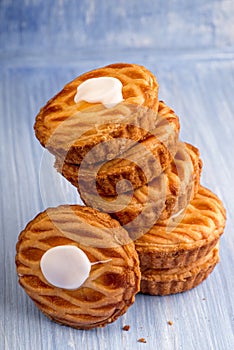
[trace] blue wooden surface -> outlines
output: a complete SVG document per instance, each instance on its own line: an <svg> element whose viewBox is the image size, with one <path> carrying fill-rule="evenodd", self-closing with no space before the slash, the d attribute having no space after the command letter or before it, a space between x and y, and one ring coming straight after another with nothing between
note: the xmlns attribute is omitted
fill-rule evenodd
<svg viewBox="0 0 234 350"><path fill-rule="evenodd" d="M234 139L234 5L233 1L149 1L55 1L26 0L22 1L1 0L0 5L0 151L1 158L0 177L0 238L0 349L13 350L81 349L88 350L130 349L165 350L173 349L230 350L234 348L234 235L233 231L234 193L233 185L234 167L233 155ZM202 176L202 183L217 193L224 202L228 217L227 225L220 247L221 262L207 280L195 289L179 295L160 297L137 295L135 304L116 322L103 329L88 331L80 331L57 325L42 315L18 285L14 264L15 246L18 234L30 219L48 206L79 201L75 189L49 168L45 171L46 161L50 165L52 159L47 159L33 132L34 119L40 107L67 82L81 73L96 67L119 61L132 62L144 65L156 74L160 87L160 96L180 115L181 127L181 138L199 147L204 164ZM127 323L131 326L129 333L120 329ZM145 337L147 344L141 344L136 340ZM168 320L174 321L172 327L167 324Z"/></svg>

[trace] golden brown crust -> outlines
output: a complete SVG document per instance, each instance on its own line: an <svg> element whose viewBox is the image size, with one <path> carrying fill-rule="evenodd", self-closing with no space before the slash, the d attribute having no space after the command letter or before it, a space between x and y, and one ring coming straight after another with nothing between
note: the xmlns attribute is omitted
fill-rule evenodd
<svg viewBox="0 0 234 350"><path fill-rule="evenodd" d="M88 193L80 193L81 198L86 205L91 206L102 211L112 213L111 215L117 219L123 226L137 218L141 213L141 218L136 223L136 225L144 225L149 220L149 216L155 215L156 219L164 220L184 209L197 192L199 187L202 164L198 149L193 146L188 144L180 143L174 159L164 172L158 177L154 179L147 185L140 187L133 192L122 194L117 197L105 196L100 196ZM125 205L123 203L130 203ZM151 192L149 195L149 189Z"/></svg>
<svg viewBox="0 0 234 350"><path fill-rule="evenodd" d="M128 235L115 220L111 219L109 215L102 213L90 208L72 205L72 206L65 205L55 208L51 208L44 212L39 214L35 219L31 221L21 233L17 245L16 264L20 284L40 309L44 313L54 321L80 329L87 329L104 326L108 323L112 322L125 312L134 301L134 297L139 289L140 279L139 260L133 243L129 243ZM73 290L67 290L55 287L48 283L40 270L40 261L43 254L49 249L57 245L75 245L84 251L91 263L111 259L108 263L103 263L92 265L90 275L80 288Z"/></svg>
<svg viewBox="0 0 234 350"><path fill-rule="evenodd" d="M135 246L140 258L141 270L149 267L154 268L172 268L178 266L183 266L190 265L199 258L201 258L208 254L215 245L222 234L225 226L226 219L225 210L222 203L215 194L200 185L199 190L195 197L190 203L183 214L177 218L157 222L147 233L135 241Z"/></svg>
<svg viewBox="0 0 234 350"><path fill-rule="evenodd" d="M82 192L95 193L97 190L99 194L106 196L116 196L118 187L118 193L123 193L128 191L131 186L135 189L144 185L162 173L168 166L172 160L177 150L178 145L179 123L178 116L162 101L159 102L158 119L153 130L149 136L141 140L128 150L122 153L121 157L103 163L90 166L83 162L81 169L76 165L72 165L62 161L61 159L57 158L55 163L55 167L62 175ZM120 180L128 180L128 182Z"/></svg>
<svg viewBox="0 0 234 350"><path fill-rule="evenodd" d="M218 247L215 247L208 255L198 260L185 268L163 269L149 269L142 273L141 284L141 292L145 294L158 295L166 295L178 293L186 291L191 289L195 287L207 278L208 276L213 270L219 260Z"/></svg>
<svg viewBox="0 0 234 350"><path fill-rule="evenodd" d="M108 140L119 139L118 141L113 144L109 148L115 156L120 153L124 143L119 138L128 138L137 141L143 137L154 127L157 116L158 104L158 85L155 77L152 73L142 66L131 64L119 63L121 64L114 64L88 72L78 77L68 84L42 108L37 116L34 127L36 135L41 144L48 149L54 154L63 158L68 163L80 164L83 159L94 146ZM75 104L74 99L78 86L87 79L108 76L118 78L124 86L122 90L124 101L115 107L107 109L100 103L92 104L82 101ZM107 143L102 146L104 147L86 157L86 161L90 163L95 163L101 159L107 159L109 152Z"/></svg>

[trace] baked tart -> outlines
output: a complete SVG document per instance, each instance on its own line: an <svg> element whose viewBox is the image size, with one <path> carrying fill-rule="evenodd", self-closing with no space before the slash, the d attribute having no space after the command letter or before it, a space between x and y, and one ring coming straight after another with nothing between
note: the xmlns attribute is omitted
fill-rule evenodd
<svg viewBox="0 0 234 350"><path fill-rule="evenodd" d="M137 142L153 129L157 120L158 102L158 84L154 75L144 67L136 64L117 63L90 71L78 77L69 83L40 110L34 126L36 136L42 145L55 155L63 158L67 163L80 164L85 157L87 163L95 163L101 160L112 158L119 154L132 145L127 143L127 139ZM98 144L101 147L95 148Z"/></svg>
<svg viewBox="0 0 234 350"><path fill-rule="evenodd" d="M80 166L70 164L58 157L56 158L55 167L63 176L75 186L80 189L81 194L86 192L108 196L114 196L118 193L123 193L143 186L153 179L161 174L169 165L177 151L179 130L180 128L178 116L162 101L159 102L158 119L154 125L154 128L148 136L133 145L134 146L125 151L118 157L114 159L93 165L89 165L85 162Z"/></svg>
<svg viewBox="0 0 234 350"><path fill-rule="evenodd" d="M210 253L185 267L177 267L169 269L150 269L145 270L142 274L141 285L141 292L145 294L158 295L166 295L178 293L187 291L195 287L206 279L213 270L216 265L219 261L219 252L218 245L212 249Z"/></svg>
<svg viewBox="0 0 234 350"><path fill-rule="evenodd" d="M165 220L157 222L150 230L134 242L140 259L141 271L148 268L155 269L160 269L180 267L189 265L201 258L205 257L214 247L217 243L224 230L226 219L225 209L220 199L209 190L204 187L200 186L196 195L183 212L179 216Z"/></svg>
<svg viewBox="0 0 234 350"><path fill-rule="evenodd" d="M180 142L174 159L161 175L153 179L150 183L139 188L132 192L121 194L117 197L95 195L91 193L84 192L80 192L81 198L86 205L91 206L102 211L110 213L114 217L129 230L131 225L131 230L140 226L148 224L153 216L155 220L165 220L183 210L189 203L197 192L199 187L202 162L199 156L199 150L192 145ZM135 223L131 222L135 219Z"/></svg>
<svg viewBox="0 0 234 350"><path fill-rule="evenodd" d="M64 205L54 208L50 208L36 216L21 233L17 244L16 265L20 284L42 312L56 322L80 329L87 329L104 326L114 321L125 312L134 301L135 294L139 291L140 283L140 273L138 256L135 250L134 243L130 241L127 233L118 223L107 214L101 213L94 209L75 205Z"/></svg>

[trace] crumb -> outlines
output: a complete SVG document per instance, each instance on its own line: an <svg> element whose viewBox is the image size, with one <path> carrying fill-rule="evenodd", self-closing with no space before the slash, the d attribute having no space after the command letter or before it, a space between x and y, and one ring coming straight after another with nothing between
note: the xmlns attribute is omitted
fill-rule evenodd
<svg viewBox="0 0 234 350"><path fill-rule="evenodd" d="M174 323L170 320L166 323L168 323L168 325L172 326L173 324Z"/></svg>
<svg viewBox="0 0 234 350"><path fill-rule="evenodd" d="M206 300L206 298L202 298L202 300Z"/></svg>
<svg viewBox="0 0 234 350"><path fill-rule="evenodd" d="M130 327L130 325L125 325L122 329L125 331L129 331Z"/></svg>
<svg viewBox="0 0 234 350"><path fill-rule="evenodd" d="M140 338L139 337L138 342L143 343L147 343L145 339L146 338Z"/></svg>

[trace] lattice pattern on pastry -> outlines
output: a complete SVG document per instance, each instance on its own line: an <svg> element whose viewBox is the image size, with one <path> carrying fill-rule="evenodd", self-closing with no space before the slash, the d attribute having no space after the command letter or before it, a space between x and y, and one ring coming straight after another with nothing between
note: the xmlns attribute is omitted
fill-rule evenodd
<svg viewBox="0 0 234 350"><path fill-rule="evenodd" d="M134 242L139 256L142 269L149 267L156 268L171 268L177 266L186 266L208 254L215 245L225 229L226 217L225 210L222 203L216 195L204 187L200 186L197 194L187 207L184 213L177 218L157 222L147 233Z"/></svg>
<svg viewBox="0 0 234 350"><path fill-rule="evenodd" d="M188 144L180 143L174 160L160 176L152 180L149 184L152 192L149 199L149 190L147 185L141 187L137 189L132 193L125 193L118 196L118 202L115 201L117 197L109 196L99 196L88 193L80 193L82 199L86 205L94 207L105 212L112 212L114 217L116 217L120 223L124 225L133 220L145 209L145 213L141 216L142 225L145 225L151 214L157 210L160 220L166 219L174 213L184 209L197 192L200 180L200 176L202 165L198 149ZM122 208L122 203L129 203L126 207Z"/></svg>
<svg viewBox="0 0 234 350"><path fill-rule="evenodd" d="M174 222L169 220L161 221L154 225L151 230L136 242L137 245L161 244L170 247L170 245L183 243L186 244L190 244L198 243L202 241L207 241L219 236L223 231L225 223L225 210L222 203L217 196L207 189L201 186L200 187L195 197L186 208L183 218L174 228Z"/></svg>
<svg viewBox="0 0 234 350"><path fill-rule="evenodd" d="M150 130L154 127L157 116L158 104L158 85L153 74L141 66L130 64L115 64L92 71L84 74L66 85L63 90L50 100L40 111L36 118L35 129L36 135L43 146L48 148L53 153L66 158L66 162L79 164L87 153L93 146L105 141L115 138L129 138L136 141L143 137ZM109 76L117 78L123 83L123 95L124 101L115 107L107 109L100 104L92 104L82 101L76 104L74 98L78 85L87 79L102 76ZM113 154L118 154L124 144L119 141L114 144L111 148ZM90 163L96 162L98 158L97 154L90 155ZM101 157L109 154L104 148Z"/></svg>
<svg viewBox="0 0 234 350"><path fill-rule="evenodd" d="M103 248L96 248L95 243L97 236L91 232L88 242L94 241L92 245L83 245L79 243L85 233L81 225L85 218L95 211L85 208L86 212L76 220L67 206L61 206L38 215L33 221L29 223L21 234L17 246L16 264L20 283L28 294L42 311L55 321L70 325L77 328L90 328L103 325L114 320L127 310L134 300L134 295L138 291L140 275L137 255L135 251L133 243L122 246L118 243L115 247ZM55 246L69 244L77 246L85 252L91 262L113 259L107 263L101 263L92 266L90 276L81 287L75 290L66 290L52 286L45 279L40 268L40 259L47 250ZM96 222L96 226L102 230L109 226L118 229L118 224L112 220L112 224L109 225L107 220L109 216L104 216L97 212L97 216L90 220L89 223ZM113 231L109 231L110 240L116 241ZM104 239L108 239L108 231L103 230ZM72 209L79 217L76 207L72 205Z"/></svg>
<svg viewBox="0 0 234 350"><path fill-rule="evenodd" d="M177 150L179 127L180 129L178 116L161 100L159 104L158 120L154 126L154 129L149 136L141 140L133 147L122 153L120 157L112 160L103 162L103 164L98 164L90 166L86 165L82 168L82 172L79 172L79 167L65 162L59 158L56 159L55 168L69 181L76 187L80 186L85 191L91 193L97 189L100 194L108 196L116 195L116 187L118 182L118 193L122 193L129 190L129 183L119 181L124 179L128 180L134 189L141 187L149 181L161 174L171 162ZM97 174L95 178L92 174ZM78 173L79 175L79 185L78 182ZM153 157L154 162L151 161Z"/></svg>

